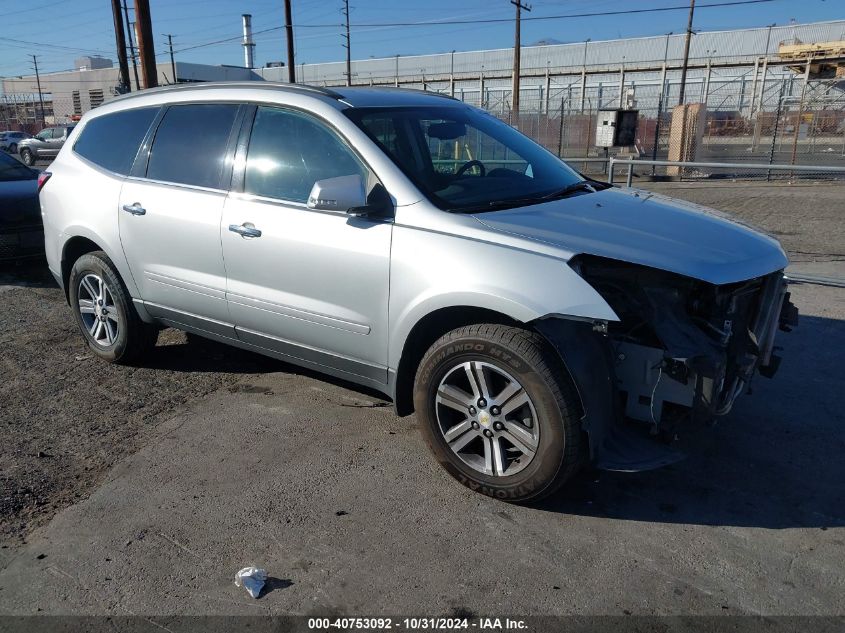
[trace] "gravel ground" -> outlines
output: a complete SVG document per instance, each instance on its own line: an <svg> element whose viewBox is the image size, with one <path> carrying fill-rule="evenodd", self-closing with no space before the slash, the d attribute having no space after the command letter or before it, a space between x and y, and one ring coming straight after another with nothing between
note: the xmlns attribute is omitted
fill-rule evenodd
<svg viewBox="0 0 845 633"><path fill-rule="evenodd" d="M269 361L261 357L170 330L162 331L155 351L143 367L118 367L96 361L84 346L63 295L42 263L28 267L0 268L0 402L0 436L4 448L0 454L0 542L5 546L22 542L29 531L49 520L57 511L86 496L107 469L143 445L144 435L173 414L173 410L254 372L259 374Z"/></svg>

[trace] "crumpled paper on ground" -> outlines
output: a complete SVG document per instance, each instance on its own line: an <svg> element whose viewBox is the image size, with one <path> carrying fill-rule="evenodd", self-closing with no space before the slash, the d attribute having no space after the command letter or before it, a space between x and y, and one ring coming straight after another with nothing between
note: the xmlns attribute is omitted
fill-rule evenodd
<svg viewBox="0 0 845 633"><path fill-rule="evenodd" d="M267 578L267 574L266 570L251 566L244 568L237 572L235 579L235 583L238 587L243 586L253 598L258 598Z"/></svg>

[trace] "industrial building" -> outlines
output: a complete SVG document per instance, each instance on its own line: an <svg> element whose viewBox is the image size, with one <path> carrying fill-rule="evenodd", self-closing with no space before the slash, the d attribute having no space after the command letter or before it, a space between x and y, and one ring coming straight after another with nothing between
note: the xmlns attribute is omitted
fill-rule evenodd
<svg viewBox="0 0 845 633"><path fill-rule="evenodd" d="M119 93L119 70L112 61L101 57L85 57L76 60L75 70L40 74L40 90L44 105L44 120L46 124L58 124L77 120L81 115ZM40 129L41 120L38 83L34 75L17 78L7 78L2 81L2 94L0 98L0 127L6 129L20 127L34 127ZM178 62L174 63L177 83L240 80L260 80L259 76L247 68ZM174 84L173 69L168 62L156 64L159 85ZM138 81L130 68L130 79L133 91L138 89Z"/></svg>
<svg viewBox="0 0 845 633"><path fill-rule="evenodd" d="M636 98L639 108L657 110L662 85L664 96L678 93L685 39L683 33L648 37L521 47L521 110L546 113L560 109L561 100L569 107L585 110L622 106L626 98ZM776 98L781 79L794 84L796 65L793 57L781 59L780 48L810 43L845 41L845 20L696 33L692 38L687 79L687 101L707 101L716 94L718 109L749 113ZM446 92L462 100L496 111L507 110L512 90L513 48L383 58L351 61L352 84L404 86ZM341 85L347 83L345 62L297 65L297 81L318 85ZM285 81L287 76L285 68L264 68L256 71L266 80ZM827 82L823 89L831 88L841 95L844 77L810 77ZM845 64L845 49L829 51L837 58L831 63Z"/></svg>

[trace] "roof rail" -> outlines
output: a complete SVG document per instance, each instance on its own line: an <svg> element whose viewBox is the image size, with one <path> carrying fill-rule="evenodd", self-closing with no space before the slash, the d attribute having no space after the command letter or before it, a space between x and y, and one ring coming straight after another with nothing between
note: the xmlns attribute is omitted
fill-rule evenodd
<svg viewBox="0 0 845 633"><path fill-rule="evenodd" d="M346 89L354 90L361 89L361 90L374 89L381 91L391 91L406 92L411 91L431 96L440 97L457 101L461 101L460 100L448 94L438 92L429 90L420 90L413 88L407 88L395 86L375 85L358 85L354 86L348 86Z"/></svg>
<svg viewBox="0 0 845 633"><path fill-rule="evenodd" d="M281 90L293 92L308 92L318 94L332 99L339 100L343 98L341 94L328 88L303 84L294 84L279 82L270 82L259 80L251 81L232 81L188 83L157 87L129 93L118 96L110 100L110 102L120 101L144 95L221 88L243 88L258 89Z"/></svg>

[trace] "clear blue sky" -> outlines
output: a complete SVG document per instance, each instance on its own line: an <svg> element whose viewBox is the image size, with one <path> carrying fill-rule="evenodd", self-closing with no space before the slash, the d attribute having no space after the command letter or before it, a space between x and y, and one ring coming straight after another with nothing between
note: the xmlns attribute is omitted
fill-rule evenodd
<svg viewBox="0 0 845 633"><path fill-rule="evenodd" d="M402 27L353 26L374 23L513 18L514 7L506 0L350 0L353 59L513 46L513 23ZM110 0L0 0L0 77L32 73L28 54L39 54L39 65L45 72L72 68L75 56L95 52L116 60ZM157 55L166 60L166 39L161 34L172 33L176 50L241 35L240 14L252 13L255 32L283 25L283 0L150 0ZM685 10L636 15L527 21L523 22L523 45L552 38L561 42L622 38L684 31L687 14ZM694 28L707 30L752 27L775 23L806 22L845 18L845 0L776 0L772 3L707 9L704 5L723 0L699 0ZM345 54L341 39L342 0L293 0L297 63L343 60ZM534 17L639 8L680 6L689 0L534 0L532 13L523 15ZM243 52L238 40L177 52L177 60L211 64L243 64ZM284 30L256 35L256 64L285 59ZM305 25L337 25L316 28Z"/></svg>

